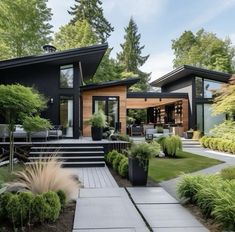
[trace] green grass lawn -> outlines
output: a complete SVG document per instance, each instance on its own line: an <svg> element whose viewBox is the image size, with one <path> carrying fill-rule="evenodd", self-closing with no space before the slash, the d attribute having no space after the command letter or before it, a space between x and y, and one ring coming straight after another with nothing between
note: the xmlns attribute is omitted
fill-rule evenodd
<svg viewBox="0 0 235 232"><path fill-rule="evenodd" d="M3 166L1 167L0 168L0 182L8 182L13 180L14 178L14 173L11 174L9 171L9 167L7 166ZM23 166L19 164L15 164L14 167L14 172L17 171L22 170Z"/></svg>
<svg viewBox="0 0 235 232"><path fill-rule="evenodd" d="M197 155L187 152L182 151L178 151L176 159L170 158L172 159L166 158L154 158L150 160L149 171L149 177L155 181L158 182L165 180L168 180L176 177L183 173L191 173L208 167L222 163L221 161L214 159L209 158L202 156Z"/></svg>

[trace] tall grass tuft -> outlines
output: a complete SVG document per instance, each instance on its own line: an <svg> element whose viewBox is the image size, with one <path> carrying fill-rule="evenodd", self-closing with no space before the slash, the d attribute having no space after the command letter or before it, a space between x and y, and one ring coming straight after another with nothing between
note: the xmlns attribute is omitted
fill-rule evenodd
<svg viewBox="0 0 235 232"><path fill-rule="evenodd" d="M78 186L79 188L78 182L74 177L70 170L62 168L62 163L58 161L55 157L51 157L46 160L39 160L30 165L26 165L24 171L19 171L15 173L16 177L16 181L10 184L23 187L31 191L32 193L37 194L45 193L49 191L54 191L56 192L60 190L64 191L68 200L70 200L74 198L78 191Z"/></svg>

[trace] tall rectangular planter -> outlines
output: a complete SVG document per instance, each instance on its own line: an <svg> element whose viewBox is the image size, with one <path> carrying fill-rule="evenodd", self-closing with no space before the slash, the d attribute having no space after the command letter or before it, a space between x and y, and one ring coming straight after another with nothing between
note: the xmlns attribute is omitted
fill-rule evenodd
<svg viewBox="0 0 235 232"><path fill-rule="evenodd" d="M145 186L147 184L148 172L148 167L149 161L146 161L145 165L141 164L140 164L138 159L136 159L129 157L128 162L129 179L133 186ZM145 166L146 164L147 166L146 171L143 166Z"/></svg>

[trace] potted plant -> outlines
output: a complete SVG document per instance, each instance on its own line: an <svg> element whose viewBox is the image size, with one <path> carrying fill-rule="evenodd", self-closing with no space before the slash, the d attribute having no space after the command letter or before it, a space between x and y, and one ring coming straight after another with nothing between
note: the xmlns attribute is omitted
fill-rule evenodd
<svg viewBox="0 0 235 232"><path fill-rule="evenodd" d="M193 137L193 131L194 133L193 129L189 129L191 130L186 131L186 139L192 139Z"/></svg>
<svg viewBox="0 0 235 232"><path fill-rule="evenodd" d="M158 148L152 144L145 143L142 143L138 144L134 144L131 148L129 155L128 164L129 162L129 179L133 186L143 186L147 184L148 173L149 159L155 157L156 153L158 152Z"/></svg>
<svg viewBox="0 0 235 232"><path fill-rule="evenodd" d="M91 131L92 139L96 141L101 140L102 140L103 128L107 126L106 117L106 116L102 110L100 110L92 115L88 122L91 126Z"/></svg>

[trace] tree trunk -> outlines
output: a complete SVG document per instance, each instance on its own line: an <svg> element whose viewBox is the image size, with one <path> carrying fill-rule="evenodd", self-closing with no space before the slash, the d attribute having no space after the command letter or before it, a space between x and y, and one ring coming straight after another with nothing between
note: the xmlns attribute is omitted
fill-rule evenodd
<svg viewBox="0 0 235 232"><path fill-rule="evenodd" d="M12 129L9 133L10 147L9 162L9 164L10 172L14 171L13 170L13 166L14 152L14 140L13 133Z"/></svg>

